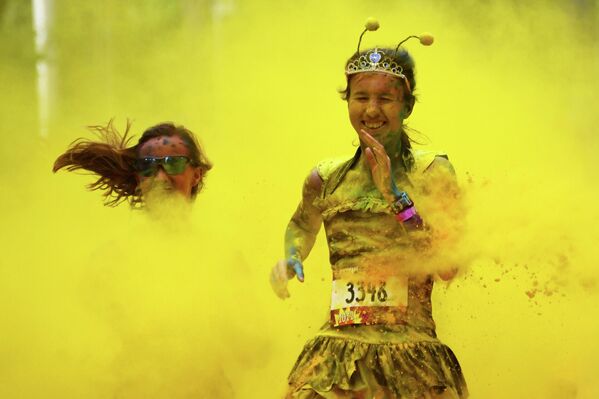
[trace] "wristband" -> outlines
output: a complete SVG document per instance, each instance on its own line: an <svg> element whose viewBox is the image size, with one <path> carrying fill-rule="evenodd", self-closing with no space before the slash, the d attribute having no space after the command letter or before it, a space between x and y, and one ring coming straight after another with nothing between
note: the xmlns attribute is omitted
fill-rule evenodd
<svg viewBox="0 0 599 399"><path fill-rule="evenodd" d="M402 191L398 193L396 201L393 203L391 207L395 215L396 220L403 225L404 223L409 221L410 229L422 229L424 226L423 220L418 213L413 203L406 192Z"/></svg>
<svg viewBox="0 0 599 399"><path fill-rule="evenodd" d="M400 222L404 222L417 215L417 212L415 206L411 206L411 207L405 209L396 214L396 219Z"/></svg>
<svg viewBox="0 0 599 399"><path fill-rule="evenodd" d="M392 211L397 215L409 208L414 206L414 204L410 199L407 193L403 191L401 191L397 193L395 202L391 205Z"/></svg>

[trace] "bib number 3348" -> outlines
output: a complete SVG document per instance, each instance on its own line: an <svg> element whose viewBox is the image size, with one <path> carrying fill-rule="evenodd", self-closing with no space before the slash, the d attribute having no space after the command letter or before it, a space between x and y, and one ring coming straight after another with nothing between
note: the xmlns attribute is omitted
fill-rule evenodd
<svg viewBox="0 0 599 399"><path fill-rule="evenodd" d="M347 291L345 301L345 303L349 305L354 304L360 304L366 302L371 304L380 303L385 303L388 298L388 294L386 290L386 284L384 281L377 284L358 282L359 283L350 282L346 282Z"/></svg>
<svg viewBox="0 0 599 399"><path fill-rule="evenodd" d="M334 326L338 326L354 324L374 324L385 318L385 314L391 309L398 310L406 308L408 299L407 278L392 276L383 281L366 281L355 279L345 279L341 278L333 280L333 285L331 305L331 320Z"/></svg>

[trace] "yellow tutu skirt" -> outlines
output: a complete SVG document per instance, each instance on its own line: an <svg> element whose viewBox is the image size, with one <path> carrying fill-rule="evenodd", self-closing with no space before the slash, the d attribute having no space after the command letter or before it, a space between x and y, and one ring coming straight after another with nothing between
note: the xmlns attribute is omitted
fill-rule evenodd
<svg viewBox="0 0 599 399"><path fill-rule="evenodd" d="M452 350L430 335L420 340L414 341L414 334L402 334L399 340L392 327L390 332L377 330L378 342L364 342L364 340L351 338L344 334L323 334L317 336L306 344L289 376L289 385L288 398L430 398L464 398L468 396L467 387L459 364ZM359 337L372 330L372 326L358 326L349 330ZM379 342L386 334L390 334L388 342Z"/></svg>

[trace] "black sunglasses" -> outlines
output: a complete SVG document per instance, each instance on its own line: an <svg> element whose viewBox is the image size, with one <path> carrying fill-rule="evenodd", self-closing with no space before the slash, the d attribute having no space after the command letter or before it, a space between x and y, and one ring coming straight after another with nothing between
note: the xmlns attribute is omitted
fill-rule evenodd
<svg viewBox="0 0 599 399"><path fill-rule="evenodd" d="M183 173L187 165L191 163L191 160L186 156L167 156L163 157L146 157L137 159L135 165L136 170L141 176L148 177L156 175L160 166L169 175L177 175Z"/></svg>

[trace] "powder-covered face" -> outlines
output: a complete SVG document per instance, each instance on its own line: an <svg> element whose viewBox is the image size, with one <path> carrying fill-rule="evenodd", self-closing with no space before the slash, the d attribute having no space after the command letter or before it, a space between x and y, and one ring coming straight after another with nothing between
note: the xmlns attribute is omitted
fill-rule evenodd
<svg viewBox="0 0 599 399"><path fill-rule="evenodd" d="M183 173L172 175L167 174L161 165L154 176L145 177L137 173L137 178L143 195L146 196L151 190L160 189L166 192L171 192L178 193L189 199L191 198L192 188L198 184L202 178L202 171L200 167L195 167L190 164L187 164ZM178 136L160 136L149 140L143 144L139 150L139 158L150 157L181 156L189 156L189 151L184 141Z"/></svg>
<svg viewBox="0 0 599 399"><path fill-rule="evenodd" d="M405 105L403 89L403 85L400 79L389 74L372 72L364 72L353 76L349 83L350 93L348 100L348 108L350 120L354 129L358 132L363 129L380 141L392 134L400 132L403 120L409 115L410 111Z"/></svg>

